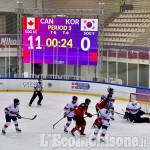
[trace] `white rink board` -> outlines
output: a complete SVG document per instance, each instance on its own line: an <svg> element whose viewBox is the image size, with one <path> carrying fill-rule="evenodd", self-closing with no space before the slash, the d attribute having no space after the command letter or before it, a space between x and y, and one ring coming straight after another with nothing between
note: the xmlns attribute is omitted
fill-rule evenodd
<svg viewBox="0 0 150 150"><path fill-rule="evenodd" d="M102 95L106 92L108 87L110 87L114 88L116 98L129 99L130 97L130 93L136 93L136 88L132 87L127 87L123 86L106 84L102 83L90 82L75 81L61 80L43 80L43 91L58 92L68 92L74 93L72 92L78 93L93 94ZM0 90L17 90L15 91L24 90L32 90L36 82L37 84L37 80L33 79L0 79ZM73 85L71 84L77 84L77 88L72 88ZM87 87L89 88L86 88Z"/></svg>

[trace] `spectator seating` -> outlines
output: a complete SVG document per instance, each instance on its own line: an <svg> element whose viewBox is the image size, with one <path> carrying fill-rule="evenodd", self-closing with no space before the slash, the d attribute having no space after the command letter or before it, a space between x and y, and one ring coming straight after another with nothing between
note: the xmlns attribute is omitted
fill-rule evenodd
<svg viewBox="0 0 150 150"><path fill-rule="evenodd" d="M120 13L119 17L115 18L112 22L109 23L107 27L104 28L104 45L129 45L137 39L140 35L141 34L146 31L150 24L150 10L146 9L147 10L126 10L125 12L121 13Z"/></svg>

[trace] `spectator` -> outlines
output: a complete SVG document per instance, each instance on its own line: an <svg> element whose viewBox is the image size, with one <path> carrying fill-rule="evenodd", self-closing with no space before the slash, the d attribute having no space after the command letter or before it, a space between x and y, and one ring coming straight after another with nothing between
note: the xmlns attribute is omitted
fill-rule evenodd
<svg viewBox="0 0 150 150"><path fill-rule="evenodd" d="M120 0L120 12L124 12L125 8L124 10L125 6L125 1L127 0Z"/></svg>

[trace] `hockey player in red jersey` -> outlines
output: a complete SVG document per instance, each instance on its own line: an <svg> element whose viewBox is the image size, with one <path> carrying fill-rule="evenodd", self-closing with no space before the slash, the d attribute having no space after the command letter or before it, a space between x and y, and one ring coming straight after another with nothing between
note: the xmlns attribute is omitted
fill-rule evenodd
<svg viewBox="0 0 150 150"><path fill-rule="evenodd" d="M15 98L14 100L14 104L9 105L9 106L4 109L6 121L6 123L3 128L2 131L3 134L6 134L5 129L6 131L6 128L10 125L11 121L12 120L13 120L16 130L16 131L21 132L21 131L18 127L18 123L17 118L20 119L21 119L21 116L19 114L19 103L20 105L19 99Z"/></svg>
<svg viewBox="0 0 150 150"><path fill-rule="evenodd" d="M91 100L87 98L86 100L85 98L85 103L80 104L78 108L74 111L74 119L76 122L76 126L71 130L71 134L74 136L76 135L74 133L77 129L78 131L80 127L81 128L80 133L80 135L85 135L84 132L86 124L86 122L84 118L84 114L85 114L89 117L93 117L92 116L91 114L87 112L89 104L90 104Z"/></svg>
<svg viewBox="0 0 150 150"><path fill-rule="evenodd" d="M112 96L111 94L108 94L106 99L105 97L101 98L101 100L96 104L95 108L96 106L96 112L97 112L101 109L108 107L110 100L111 102Z"/></svg>
<svg viewBox="0 0 150 150"><path fill-rule="evenodd" d="M112 110L112 108L111 110L108 106L108 108L104 108L99 111L99 117L96 119L95 124L97 127L94 132L94 135L92 139L90 140L95 140L100 129L102 126L102 132L100 138L100 139L103 143L105 140L104 138L108 127L109 125L110 118L112 117L112 112L111 114Z"/></svg>
<svg viewBox="0 0 150 150"><path fill-rule="evenodd" d="M79 99L75 96L73 96L72 99L72 101L68 103L67 104L64 109L64 118L67 117L67 122L65 126L64 127L64 131L67 132L68 132L67 128L69 127L71 123L74 116L74 112L77 108L78 106L77 99Z"/></svg>
<svg viewBox="0 0 150 150"><path fill-rule="evenodd" d="M112 100L112 95L110 94L108 94L106 99L105 97L101 98L100 102L97 103L95 107L96 107L96 112L99 113L100 110L104 108L106 108L110 106L111 108L110 104L111 98ZM95 126L96 128L95 123L97 119L96 118L95 122L94 122L92 127L95 128ZM98 115L99 115L100 114L98 114Z"/></svg>
<svg viewBox="0 0 150 150"><path fill-rule="evenodd" d="M125 114L124 119L129 119L131 122L136 123L144 123L145 122L150 123L150 118L144 117L146 118L143 117L141 118L142 115L146 113L145 112L141 110L141 107L139 103L136 102L138 101L131 101L133 102L129 102L126 108L126 110Z"/></svg>

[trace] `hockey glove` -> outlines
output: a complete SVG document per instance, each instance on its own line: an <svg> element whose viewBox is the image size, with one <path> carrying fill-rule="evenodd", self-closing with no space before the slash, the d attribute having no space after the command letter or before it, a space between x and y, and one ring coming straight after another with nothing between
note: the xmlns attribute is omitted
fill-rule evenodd
<svg viewBox="0 0 150 150"><path fill-rule="evenodd" d="M123 119L128 119L129 117L129 113L127 112L126 111Z"/></svg>
<svg viewBox="0 0 150 150"><path fill-rule="evenodd" d="M141 115L143 115L146 113L144 111L140 110L141 112L140 111Z"/></svg>
<svg viewBox="0 0 150 150"><path fill-rule="evenodd" d="M23 118L18 114L17 113L17 118L19 119Z"/></svg>
<svg viewBox="0 0 150 150"><path fill-rule="evenodd" d="M75 109L74 108L70 108L70 111L74 111Z"/></svg>
<svg viewBox="0 0 150 150"><path fill-rule="evenodd" d="M67 113L65 111L64 116L65 119L67 117Z"/></svg>
<svg viewBox="0 0 150 150"><path fill-rule="evenodd" d="M88 118L89 116L91 119L92 115L93 114L88 114Z"/></svg>

